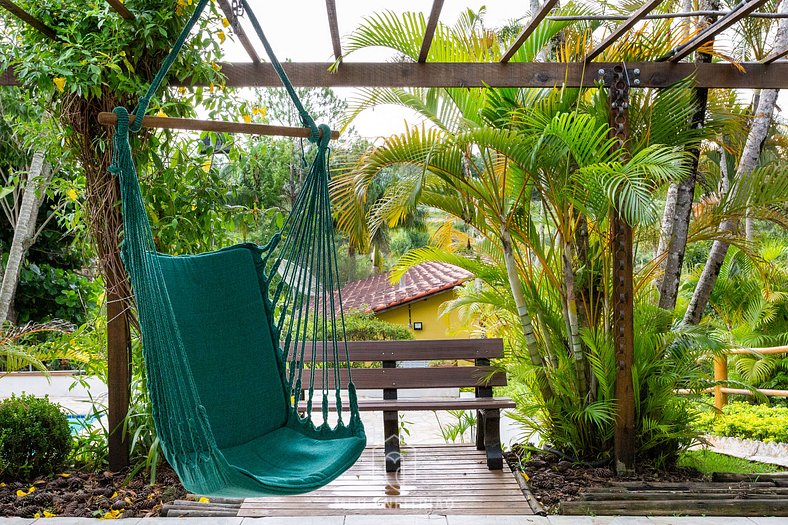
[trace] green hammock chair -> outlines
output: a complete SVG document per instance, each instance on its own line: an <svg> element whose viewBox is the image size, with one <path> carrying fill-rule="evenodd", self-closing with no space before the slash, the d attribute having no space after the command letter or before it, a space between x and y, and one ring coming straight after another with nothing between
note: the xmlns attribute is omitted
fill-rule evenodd
<svg viewBox="0 0 788 525"><path fill-rule="evenodd" d="M139 131L147 107L208 1L202 0L136 110L132 124L125 108L115 108L118 119L113 141L113 161L109 171L119 176L124 217L123 260L132 281L143 338L143 350L154 420L164 454L187 490L198 494L237 497L294 494L315 490L336 478L357 460L366 444L347 353L328 191L328 126L317 127L302 106L247 4L246 10L277 71L317 145L317 153L293 209L281 230L266 245L240 244L213 252L171 257L156 252L131 153L128 133ZM306 409L299 412L297 400L305 393ZM329 423L329 411L336 413L336 422ZM314 403L320 404L319 414L313 414Z"/></svg>

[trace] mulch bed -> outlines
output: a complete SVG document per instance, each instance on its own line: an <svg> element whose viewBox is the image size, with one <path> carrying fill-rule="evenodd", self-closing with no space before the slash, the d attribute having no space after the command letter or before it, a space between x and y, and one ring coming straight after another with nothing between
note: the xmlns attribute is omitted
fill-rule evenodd
<svg viewBox="0 0 788 525"><path fill-rule="evenodd" d="M54 476L23 483L7 480L0 484L0 516L16 516L28 518L50 516L124 518L158 516L163 503L183 498L186 494L175 473L165 464L159 469L155 485L148 485L149 477L141 473L129 480L128 473L114 473L108 472L95 474L70 471Z"/></svg>
<svg viewBox="0 0 788 525"><path fill-rule="evenodd" d="M574 500L582 489L590 487L612 486L615 481L674 482L706 481L705 476L693 468L675 467L668 470L657 470L641 466L632 477L618 477L610 466L595 467L571 462L551 453L533 453L528 462L522 462L518 459L526 454L525 450L515 446L507 455L507 459L514 469L521 466L533 494L549 514L558 513L558 506L561 500L566 501Z"/></svg>

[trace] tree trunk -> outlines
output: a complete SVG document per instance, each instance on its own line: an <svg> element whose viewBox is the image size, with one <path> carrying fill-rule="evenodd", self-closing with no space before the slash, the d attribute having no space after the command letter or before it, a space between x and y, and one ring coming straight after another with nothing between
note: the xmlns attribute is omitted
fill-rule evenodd
<svg viewBox="0 0 788 525"><path fill-rule="evenodd" d="M567 321L569 330L568 337L572 352L577 382L578 380L578 390L583 397L588 393L588 389L585 365L585 358L579 332L578 310L575 289L575 279L572 267L572 250L571 245L562 235L562 258L566 299L565 297L567 316Z"/></svg>
<svg viewBox="0 0 788 525"><path fill-rule="evenodd" d="M658 283L659 295L659 307L668 310L673 310L676 305L687 241L700 154L699 147L691 149L692 163L689 175L678 184L671 185L668 191L663 218L657 257L662 257L660 264L662 276ZM697 129L704 125L708 96L708 89L699 88L695 90L696 110L692 117L690 126ZM701 10L719 10L719 0L702 1ZM711 55L697 52L695 63L711 63ZM701 25L705 27L714 22L717 17L705 17Z"/></svg>
<svg viewBox="0 0 788 525"><path fill-rule="evenodd" d="M51 180L52 171L45 159L45 151L37 150L34 154L28 171L26 185L23 193L16 223L14 227L14 234L9 252L7 264L3 274L2 284L0 288L0 325L8 320L15 295L22 265L27 251L34 241L36 230L36 221L40 207L43 202L43 195Z"/></svg>
<svg viewBox="0 0 788 525"><path fill-rule="evenodd" d="M505 224L505 219L502 218L501 237L505 264L509 283L517 310L525 340L525 345L532 364L540 369L545 366L537 345L529 312L526 303L514 255L511 235ZM543 377L539 377L540 387L544 398L549 400L552 396L552 391L549 384Z"/></svg>
<svg viewBox="0 0 788 525"><path fill-rule="evenodd" d="M778 95L778 90L763 90L759 102L741 157L736 174L736 179L741 180L748 176L756 166L759 158L761 147L766 138ZM690 304L684 317L684 324L698 324L701 318L715 284L728 249L728 243L718 240L713 243L709 256L692 297ZM788 39L788 19L782 19L778 32L777 45L785 46ZM729 220L722 223L719 228L719 232L725 234L732 232L736 227L735 221ZM782 12L788 11L788 0L784 0L782 4Z"/></svg>

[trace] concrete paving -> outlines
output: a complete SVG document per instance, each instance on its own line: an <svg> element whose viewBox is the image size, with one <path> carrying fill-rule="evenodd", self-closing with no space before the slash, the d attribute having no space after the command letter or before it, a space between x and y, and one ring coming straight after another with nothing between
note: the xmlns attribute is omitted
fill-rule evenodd
<svg viewBox="0 0 788 525"><path fill-rule="evenodd" d="M249 518L218 517L210 518L133 518L116 521L123 525L788 525L788 517L653 517L631 516L551 516L547 517L531 516L399 515L388 516L382 515L350 515L346 516L308 516ZM0 518L0 525L83 525L107 523L103 520L83 518L63 518L55 517L35 519L15 518Z"/></svg>

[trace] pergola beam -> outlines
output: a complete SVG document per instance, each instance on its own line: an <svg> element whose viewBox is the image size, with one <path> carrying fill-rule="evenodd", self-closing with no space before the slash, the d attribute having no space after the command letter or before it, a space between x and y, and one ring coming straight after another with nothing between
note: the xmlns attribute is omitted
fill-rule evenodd
<svg viewBox="0 0 788 525"><path fill-rule="evenodd" d="M340 60L342 57L342 53L341 44L338 26L338 20L335 0L326 0L326 8L334 56L335 60Z"/></svg>
<svg viewBox="0 0 788 525"><path fill-rule="evenodd" d="M427 58L438 22L443 5L444 0L434 0L426 28L425 33L417 62L422 64L426 62Z"/></svg>
<svg viewBox="0 0 788 525"><path fill-rule="evenodd" d="M702 10L695 11L685 11L673 13L660 13L648 14L641 19L643 20L672 19L694 17L721 17L729 15L732 11ZM554 16L548 16L544 19L554 21L623 21L629 18L625 15L556 15ZM779 19L784 18L788 18L788 14L761 12L756 12L748 14L748 18Z"/></svg>
<svg viewBox="0 0 788 525"><path fill-rule="evenodd" d="M135 19L135 15L125 7L124 3L120 0L106 0L109 5L124 19L130 21Z"/></svg>
<svg viewBox="0 0 788 525"><path fill-rule="evenodd" d="M646 15L660 4L663 0L648 0L646 3L633 13L622 23L612 31L610 35L606 38L595 48L588 53L585 58L585 62L590 62L597 57L618 40L636 24L643 19Z"/></svg>
<svg viewBox="0 0 788 525"><path fill-rule="evenodd" d="M35 29L48 38L55 41L62 41L53 30L40 20L30 14L10 0L0 0L0 6L8 11Z"/></svg>
<svg viewBox="0 0 788 525"><path fill-rule="evenodd" d="M788 48L786 48L781 51L774 51L769 55L760 62L766 64L771 64L777 60L788 55Z"/></svg>
<svg viewBox="0 0 788 525"><path fill-rule="evenodd" d="M564 85L568 87L593 87L597 82L599 69L611 70L617 64L604 62L584 63L425 63L367 63L345 62L338 74L329 72L330 63L284 63L283 67L294 86L301 87L513 87L550 87ZM658 88L669 86L692 75L694 76L694 87L738 89L788 89L788 61L768 64L754 63L742 63L743 73L732 64L722 63L703 64L659 62L639 62L627 63L627 67L640 69L640 88ZM269 63L226 63L219 64L227 78L226 85L230 87L281 87L281 82ZM11 72L0 73L0 85L18 85ZM181 82L171 81L172 86L204 85L187 79Z"/></svg>
<svg viewBox="0 0 788 525"><path fill-rule="evenodd" d="M767 2L767 0L749 0L751 1L741 3L736 7L727 15L709 26L694 37L688 42L678 47L666 56L659 60L668 60L675 63L681 60L699 48L736 23Z"/></svg>
<svg viewBox="0 0 788 525"><path fill-rule="evenodd" d="M550 87L560 85L571 87L592 87L597 83L597 69L612 69L615 63L504 63L364 63L344 62L340 74L328 72L329 63L284 63L284 68L293 85L301 87L500 87ZM788 88L788 63L779 62L768 65L753 63L742 63L743 73L733 65L724 63L707 64L638 62L627 63L627 67L640 69L640 87L667 87L694 74L695 87L716 88ZM226 85L234 87L280 87L281 83L270 64L223 63L221 72L227 76Z"/></svg>
<svg viewBox="0 0 788 525"><path fill-rule="evenodd" d="M546 0L545 2L539 10L531 19L504 54L500 60L501 63L507 63L516 53L524 43L526 40L534 31L556 4L558 0Z"/></svg>
<svg viewBox="0 0 788 525"><path fill-rule="evenodd" d="M224 15L230 22L232 28L250 59L251 59L253 63L260 63L260 59L252 43L235 14L228 0L218 0L218 3Z"/></svg>

